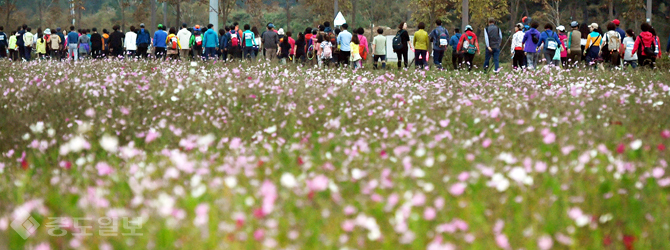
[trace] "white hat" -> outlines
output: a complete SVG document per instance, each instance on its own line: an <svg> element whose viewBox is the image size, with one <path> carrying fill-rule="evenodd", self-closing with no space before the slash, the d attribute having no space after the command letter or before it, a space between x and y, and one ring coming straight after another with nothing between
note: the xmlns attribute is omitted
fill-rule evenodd
<svg viewBox="0 0 670 250"><path fill-rule="evenodd" d="M279 34L277 35L284 35L285 34L283 28L280 28L277 33Z"/></svg>
<svg viewBox="0 0 670 250"><path fill-rule="evenodd" d="M565 31L565 27L562 25L560 26L558 26L557 29L559 31Z"/></svg>
<svg viewBox="0 0 670 250"><path fill-rule="evenodd" d="M597 23L591 23L593 24L589 25L589 27L595 30L595 29L599 29L597 28L599 27Z"/></svg>
<svg viewBox="0 0 670 250"><path fill-rule="evenodd" d="M47 28L44 32L44 34L49 35L51 35L51 33L50 29Z"/></svg>

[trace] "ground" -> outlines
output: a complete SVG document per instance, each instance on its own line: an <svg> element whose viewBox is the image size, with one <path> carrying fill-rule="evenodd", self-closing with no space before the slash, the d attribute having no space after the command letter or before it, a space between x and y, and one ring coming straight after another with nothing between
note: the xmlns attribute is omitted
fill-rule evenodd
<svg viewBox="0 0 670 250"><path fill-rule="evenodd" d="M670 175L667 169L670 121L668 72L650 71L596 72L584 69L569 70L543 69L535 72L490 74L460 72L390 71L318 69L268 64L245 64L108 61L74 63L1 63L0 76L0 244L10 249L502 249L669 249Z"/></svg>

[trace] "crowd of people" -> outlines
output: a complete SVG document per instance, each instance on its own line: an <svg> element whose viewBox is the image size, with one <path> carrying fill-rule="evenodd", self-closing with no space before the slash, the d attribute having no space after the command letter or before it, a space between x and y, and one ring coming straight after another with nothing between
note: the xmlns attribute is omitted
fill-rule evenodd
<svg viewBox="0 0 670 250"><path fill-rule="evenodd" d="M294 38L292 32L285 32L269 22L263 32L247 24L240 28L238 22L215 31L212 24L202 27L198 25L189 28L185 22L181 28L158 25L153 37L142 22L137 29L134 25L125 34L117 24L111 30L103 29L100 34L97 28L75 30L74 25L67 30L38 28L35 33L26 24L19 27L8 36L4 31L4 27L0 27L0 58L8 58L15 61L29 61L35 59L74 60L107 58L147 58L181 60L254 60L258 57L283 63L289 61L316 66L339 66L360 68L371 55L373 68L386 69L387 49L397 54L397 68L408 67L410 63L408 57L409 51L414 51L414 66L422 69L428 67L429 52L432 48L433 65L438 69L443 69L442 63L445 52L451 50L453 68L459 70L462 66L472 70L475 56L481 53L480 42L472 26L467 25L463 34L457 27L452 37L439 19L435 27L429 34L423 21L411 38L405 22L399 25L396 34L388 45L382 28L376 29L376 35L369 43L364 29L360 28L350 31L347 23L333 29L328 21L315 28L307 28ZM602 68L606 65L616 68L644 66L653 68L656 59L661 57L660 41L654 28L648 23L642 23L638 36L632 29L622 30L618 19L606 24L607 33L596 23L588 25L572 21L568 31L564 26L544 25L544 31L539 31L540 24L526 16L515 27L511 40L510 50L514 69L535 69L542 63L569 68L581 63ZM503 44L503 33L493 18L489 18L487 27L482 30L485 48L484 70L488 71L492 60L496 72L500 70L499 59Z"/></svg>

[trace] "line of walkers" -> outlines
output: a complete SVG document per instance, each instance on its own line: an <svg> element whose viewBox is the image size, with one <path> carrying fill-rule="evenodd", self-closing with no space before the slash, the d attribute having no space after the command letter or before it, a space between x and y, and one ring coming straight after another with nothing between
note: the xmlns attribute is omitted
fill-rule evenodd
<svg viewBox="0 0 670 250"><path fill-rule="evenodd" d="M247 24L241 30L238 23L214 31L213 25L188 27L184 22L179 30L159 24L152 37L143 23L137 28L131 26L130 31L123 33L118 25L113 26L111 34L104 28L100 34L96 28L76 30L72 25L67 32L59 28L33 31L26 24L20 27L8 37L4 32L4 27L0 27L0 57L29 61L33 58L72 59L88 58L121 57L188 59L254 59L258 56L270 60L278 60L283 63L290 61L313 65L340 65L358 68L363 66L369 55L373 55L373 68L386 68L387 48L396 53L398 69L409 65L408 52L414 51L414 65L418 68L428 67L429 51L432 47L433 64L439 69L443 69L442 62L445 54L451 46L452 63L454 70L465 66L472 71L475 56L481 53L479 40L471 25L467 25L463 34L457 27L453 36L443 27L441 20L436 20L436 27L429 33L425 31L426 25L420 22L412 40L405 22L401 23L396 34L388 45L382 27L376 30L377 35L369 43L362 27L349 32L347 23L333 30L328 21L314 29L308 28L294 39L291 32L286 32L282 29L277 30L271 22L263 33ZM621 29L619 19L607 24L607 32L603 32L597 23L587 25L572 21L568 32L564 26L545 25L542 32L538 31L539 23L525 16L520 23L516 24L511 40L512 65L514 69L536 69L542 61L555 66L571 67L579 63L585 63L602 69L606 63L615 68L646 66L653 68L656 59L661 57L660 42L655 30L647 22L641 25L641 33L637 36L632 29L625 31ZM489 18L487 27L482 30L485 48L485 61L483 67L488 72L491 59L496 73L500 70L499 59L503 43L503 34L493 18Z"/></svg>

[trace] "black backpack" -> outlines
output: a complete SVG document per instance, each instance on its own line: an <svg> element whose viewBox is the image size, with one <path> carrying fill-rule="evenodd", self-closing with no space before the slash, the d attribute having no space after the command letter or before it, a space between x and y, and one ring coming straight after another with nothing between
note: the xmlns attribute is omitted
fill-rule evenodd
<svg viewBox="0 0 670 250"><path fill-rule="evenodd" d="M531 34L532 39L533 43L537 45L539 42L539 36L538 36L535 34Z"/></svg>
<svg viewBox="0 0 670 250"><path fill-rule="evenodd" d="M638 39L640 39L639 47L640 46L644 48L641 50L638 49L638 51L643 51L646 56L655 56L656 54L656 36L652 37L652 40L651 47L648 47L644 46L644 44L642 38L638 36ZM641 54L640 55L641 57Z"/></svg>
<svg viewBox="0 0 670 250"><path fill-rule="evenodd" d="M404 30L400 30L400 32L399 30L394 38L393 37L392 46L394 51L399 51L403 49L403 46L402 37L403 32L407 32Z"/></svg>

